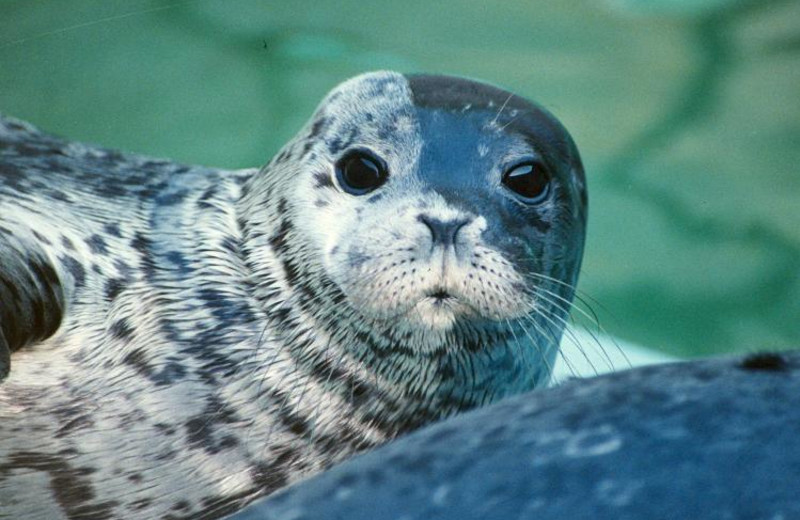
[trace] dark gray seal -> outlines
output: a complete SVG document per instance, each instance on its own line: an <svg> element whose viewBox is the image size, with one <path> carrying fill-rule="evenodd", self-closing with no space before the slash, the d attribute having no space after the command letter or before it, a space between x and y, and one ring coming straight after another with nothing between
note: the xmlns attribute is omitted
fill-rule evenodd
<svg viewBox="0 0 800 520"><path fill-rule="evenodd" d="M800 518L797 488L800 477L800 352L690 362L648 367L566 384L557 388L520 396L433 425L250 506L229 520L506 520L559 519L636 520L644 519L785 520Z"/></svg>
<svg viewBox="0 0 800 520"><path fill-rule="evenodd" d="M576 148L564 128L544 110L503 90L463 79L380 72L348 80L329 94L306 126L261 170L228 171L179 165L66 142L7 118L0 127L0 365L8 374L0 389L0 514L16 518L209 518L221 515L356 453L436 420L540 386L547 381L571 301L582 254L587 204L582 166Z"/></svg>

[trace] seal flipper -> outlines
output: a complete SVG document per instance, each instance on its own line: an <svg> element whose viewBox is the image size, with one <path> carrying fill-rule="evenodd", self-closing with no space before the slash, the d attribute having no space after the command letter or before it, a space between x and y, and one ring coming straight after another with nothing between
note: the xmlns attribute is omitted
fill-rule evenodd
<svg viewBox="0 0 800 520"><path fill-rule="evenodd" d="M0 383L7 376L10 370L10 349L5 339L2 331L2 327L0 327Z"/></svg>
<svg viewBox="0 0 800 520"><path fill-rule="evenodd" d="M25 213L17 213L19 200L28 200L36 186L53 182L46 177L50 163L48 157L63 156L63 142L40 132L29 124L0 114L0 383L9 374L12 352L27 345L46 338L53 334L61 323L66 301L65 290L50 258L33 230Z"/></svg>
<svg viewBox="0 0 800 520"><path fill-rule="evenodd" d="M29 242L24 249L19 236L0 236L0 257L3 261L0 265L0 383L10 372L11 353L27 345L50 336L58 329L62 319L65 303L64 291L57 273L42 250Z"/></svg>

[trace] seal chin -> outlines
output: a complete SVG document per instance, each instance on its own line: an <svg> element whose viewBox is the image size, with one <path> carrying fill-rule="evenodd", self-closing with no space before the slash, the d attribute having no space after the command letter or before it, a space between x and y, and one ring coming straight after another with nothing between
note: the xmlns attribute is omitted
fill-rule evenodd
<svg viewBox="0 0 800 520"><path fill-rule="evenodd" d="M453 328L459 320L476 321L506 319L507 317L503 315L496 316L480 306L480 302L472 301L469 294L465 294L445 286L437 286L424 292L404 310L398 318L409 323L414 327L441 332L445 332Z"/></svg>
<svg viewBox="0 0 800 520"><path fill-rule="evenodd" d="M467 315L475 315L474 309L459 298L442 289L438 289L425 294L406 314L405 318L416 325L435 330L448 330L453 327L457 318Z"/></svg>
<svg viewBox="0 0 800 520"><path fill-rule="evenodd" d="M426 299L421 301L416 305L404 316L404 320L416 328L423 330L446 331L451 329L455 323L458 314L446 306L435 303L431 303Z"/></svg>

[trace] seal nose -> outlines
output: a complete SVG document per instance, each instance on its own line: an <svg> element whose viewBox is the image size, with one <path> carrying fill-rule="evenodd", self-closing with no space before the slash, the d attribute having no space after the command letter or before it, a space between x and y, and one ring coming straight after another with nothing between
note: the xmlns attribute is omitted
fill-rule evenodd
<svg viewBox="0 0 800 520"><path fill-rule="evenodd" d="M424 214L418 215L417 220L427 226L431 233L432 241L432 245L440 244L443 246L455 245L456 237L460 229L471 221L467 218L460 218L444 220L440 219Z"/></svg>

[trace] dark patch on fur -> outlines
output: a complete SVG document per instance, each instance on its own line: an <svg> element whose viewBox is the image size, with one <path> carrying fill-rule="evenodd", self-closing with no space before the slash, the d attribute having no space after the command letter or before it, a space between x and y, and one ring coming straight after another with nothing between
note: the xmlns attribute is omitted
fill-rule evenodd
<svg viewBox="0 0 800 520"><path fill-rule="evenodd" d="M309 141L313 140L319 136L324 130L328 123L328 119L324 117L320 117L314 122L308 135L308 139Z"/></svg>
<svg viewBox="0 0 800 520"><path fill-rule="evenodd" d="M105 282L104 287L104 293L105 297L108 301L112 301L125 289L126 285L126 280L119 278L110 278Z"/></svg>
<svg viewBox="0 0 800 520"><path fill-rule="evenodd" d="M215 197L218 191L218 185L213 185L206 189L198 200L201 201L208 201Z"/></svg>
<svg viewBox="0 0 800 520"><path fill-rule="evenodd" d="M67 203L72 203L73 199L69 195L62 191L54 189L45 189L45 195L49 198L59 201Z"/></svg>
<svg viewBox="0 0 800 520"><path fill-rule="evenodd" d="M265 494L281 488L288 484L288 479L287 468L302 459L302 453L290 446L285 446L277 449L269 463L262 462L255 465L251 473L252 478L254 482Z"/></svg>
<svg viewBox="0 0 800 520"><path fill-rule="evenodd" d="M155 201L157 205L164 206L171 206L176 205L180 203L185 199L189 192L187 189L182 189L177 191L168 193L161 194L155 197Z"/></svg>
<svg viewBox="0 0 800 520"><path fill-rule="evenodd" d="M116 501L95 502L96 495L89 477L95 470L88 467L73 467L69 464L68 459L60 456L39 452L13 452L7 459L8 463L0 464L0 479L4 480L8 478L11 473L23 469L44 472L50 476L50 487L53 496L66 515L71 520L108 520L114 518L114 508L120 503Z"/></svg>
<svg viewBox="0 0 800 520"><path fill-rule="evenodd" d="M282 258L282 264L284 271L286 280L288 285L292 287L296 287L301 280L299 278L299 269L296 263L288 258Z"/></svg>
<svg viewBox="0 0 800 520"><path fill-rule="evenodd" d="M174 383L182 379L186 376L186 368L180 362L173 360L158 365L158 369L153 365L145 350L141 347L132 350L123 357L122 363L131 367L139 374L146 378L157 386L166 386Z"/></svg>
<svg viewBox="0 0 800 520"><path fill-rule="evenodd" d="M240 242L235 238L230 236L226 236L219 241L219 245L220 249L225 250L237 256L240 256L241 246Z"/></svg>
<svg viewBox="0 0 800 520"><path fill-rule="evenodd" d="M190 503L188 501L184 500L180 500L174 504L171 508L171 510L178 511L188 511L191 507Z"/></svg>
<svg viewBox="0 0 800 520"><path fill-rule="evenodd" d="M286 161L291 155L288 149L285 149L280 151L280 153L276 156L272 162L277 165L286 162Z"/></svg>
<svg viewBox="0 0 800 520"><path fill-rule="evenodd" d="M177 431L175 426L165 423L160 422L153 425L159 432L161 434L168 436L174 435Z"/></svg>
<svg viewBox="0 0 800 520"><path fill-rule="evenodd" d="M314 141L310 140L305 142L301 151L301 156L304 157L308 155L310 151L314 144Z"/></svg>
<svg viewBox="0 0 800 520"><path fill-rule="evenodd" d="M330 188L335 187L333 183L330 176L325 172L317 172L314 176L316 181L315 188Z"/></svg>
<svg viewBox="0 0 800 520"><path fill-rule="evenodd" d="M191 270L188 262L182 252L174 250L175 251L168 251L164 256L170 263L174 264L182 275L187 275Z"/></svg>
<svg viewBox="0 0 800 520"><path fill-rule="evenodd" d="M121 318L113 323L109 329L109 331L115 338L123 340L128 340L133 336L134 329L128 322L127 318Z"/></svg>
<svg viewBox="0 0 800 520"><path fill-rule="evenodd" d="M59 259L64 267L73 277L76 290L84 286L86 278L86 271L83 265L77 260L71 256L67 255L62 255Z"/></svg>
<svg viewBox="0 0 800 520"><path fill-rule="evenodd" d="M124 261L120 259L114 259L114 266L118 273L122 276L125 281L129 280L132 274L132 270L131 266Z"/></svg>
<svg viewBox="0 0 800 520"><path fill-rule="evenodd" d="M288 205L288 201L286 198L282 197L278 199L277 210L278 215L285 215L287 211Z"/></svg>
<svg viewBox="0 0 800 520"><path fill-rule="evenodd" d="M287 246L286 236L293 230L293 226L289 220L284 216L281 220L276 232L269 240L269 242L274 251L278 254L285 253Z"/></svg>
<svg viewBox="0 0 800 520"><path fill-rule="evenodd" d="M112 181L95 183L93 186L95 194L105 198L112 199L124 197L130 195L129 190L126 186L120 183Z"/></svg>
<svg viewBox="0 0 800 520"><path fill-rule="evenodd" d="M130 509L135 511L139 511L145 509L151 505L154 499L147 497L135 500L130 503Z"/></svg>
<svg viewBox="0 0 800 520"><path fill-rule="evenodd" d="M152 254L152 240L141 232L137 232L129 244L139 253L140 261L140 266L144 272L145 278L152 281L155 277L157 266Z"/></svg>
<svg viewBox="0 0 800 520"><path fill-rule="evenodd" d="M153 370L149 363L149 360L143 348L136 348L127 353L122 359L122 363L132 367L138 373L149 378L152 374Z"/></svg>
<svg viewBox="0 0 800 520"><path fill-rule="evenodd" d="M360 136L360 132L358 126L353 124L346 129L339 131L331 140L326 142L330 155L336 155L351 146Z"/></svg>
<svg viewBox="0 0 800 520"><path fill-rule="evenodd" d="M103 227L104 231L110 235L116 237L120 238L122 236L120 228L118 223L106 223Z"/></svg>
<svg viewBox="0 0 800 520"><path fill-rule="evenodd" d="M184 424L188 444L191 449L203 449L206 453L215 454L238 445L238 439L230 434L219 434L216 428L220 425L234 424L240 421L235 412L228 404L219 397L214 395L207 397L204 411L188 420Z"/></svg>
<svg viewBox="0 0 800 520"><path fill-rule="evenodd" d="M161 451L155 458L155 460L163 462L174 460L179 450L176 448L169 448Z"/></svg>
<svg viewBox="0 0 800 520"><path fill-rule="evenodd" d="M764 352L749 355L742 360L740 364L740 367L745 370L760 371L784 371L788 369L787 361L784 357L777 353Z"/></svg>
<svg viewBox="0 0 800 520"><path fill-rule="evenodd" d="M41 242L47 245L51 245L51 241L46 237L42 235L38 232L36 230L32 230L32 233L35 238Z"/></svg>
<svg viewBox="0 0 800 520"><path fill-rule="evenodd" d="M243 323L254 320L255 318L252 313L246 302L233 298L227 293L214 286L208 286L200 287L197 292L197 296L203 301L204 307L208 308L213 316L222 324Z"/></svg>
<svg viewBox="0 0 800 520"><path fill-rule="evenodd" d="M61 239L62 244L67 250L71 251L75 251L75 249L74 245L71 240L67 237L63 235L62 234Z"/></svg>
<svg viewBox="0 0 800 520"><path fill-rule="evenodd" d="M76 416L68 420L62 425L61 425L53 437L57 438L62 438L67 436L74 432L94 426L94 421L91 413L81 413Z"/></svg>
<svg viewBox="0 0 800 520"><path fill-rule="evenodd" d="M396 82L396 79L393 77L374 77L372 78L368 78L364 80L364 83L369 86L372 90L372 94L379 96L384 96L388 87Z"/></svg>
<svg viewBox="0 0 800 520"><path fill-rule="evenodd" d="M357 408L363 405L368 399L373 398L378 399L378 392L367 382L359 380L352 374L347 372L327 358L315 358L310 360L310 375L319 383L324 386L328 385L332 382L344 388L344 394L350 396L349 402L353 406Z"/></svg>
<svg viewBox="0 0 800 520"><path fill-rule="evenodd" d="M101 236L97 234L93 234L92 236L85 240L86 243L92 252L92 253L105 256L108 252L107 245L105 239Z"/></svg>

